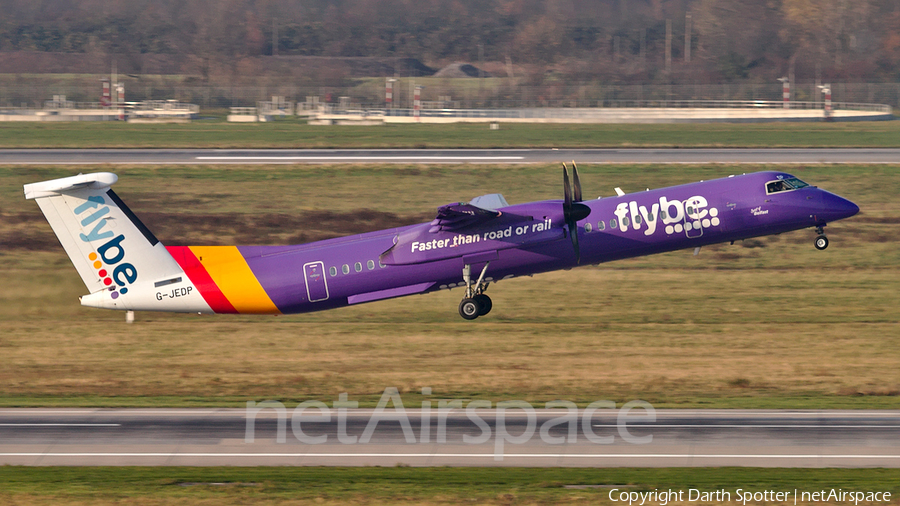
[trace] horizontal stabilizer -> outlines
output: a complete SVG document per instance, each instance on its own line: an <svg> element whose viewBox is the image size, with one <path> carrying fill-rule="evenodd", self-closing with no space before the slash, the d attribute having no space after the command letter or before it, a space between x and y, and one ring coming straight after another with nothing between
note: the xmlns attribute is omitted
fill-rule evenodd
<svg viewBox="0 0 900 506"><path fill-rule="evenodd" d="M26 199L32 199L57 195L67 192L84 189L98 190L108 187L117 182L117 174L106 172L99 173L85 174L24 185L24 190Z"/></svg>

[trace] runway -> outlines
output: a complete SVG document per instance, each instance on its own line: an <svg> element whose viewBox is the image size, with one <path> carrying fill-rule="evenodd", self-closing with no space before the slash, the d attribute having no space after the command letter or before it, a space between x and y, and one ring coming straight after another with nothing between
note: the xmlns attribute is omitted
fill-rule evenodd
<svg viewBox="0 0 900 506"><path fill-rule="evenodd" d="M350 150L346 149L324 150L300 150L278 149L262 150L170 149L12 149L0 150L0 164L12 165L18 164L67 165L92 164L326 164L359 163L458 164L516 164L553 163L572 160L581 163L625 164L629 163L652 164L668 163L687 164L711 163L724 164L758 163L763 164L824 164L841 163L900 164L900 149L826 148L755 149L466 149L446 149L432 150L422 149Z"/></svg>
<svg viewBox="0 0 900 506"><path fill-rule="evenodd" d="M900 467L900 411L656 410L654 418L649 410L598 410L594 412L558 410L436 409L395 411L391 408L378 413L370 409L305 409L300 412L277 405L254 411L237 409L0 409L0 465L126 465L245 466L268 465L313 466L458 466L683 467L730 466L777 467Z"/></svg>

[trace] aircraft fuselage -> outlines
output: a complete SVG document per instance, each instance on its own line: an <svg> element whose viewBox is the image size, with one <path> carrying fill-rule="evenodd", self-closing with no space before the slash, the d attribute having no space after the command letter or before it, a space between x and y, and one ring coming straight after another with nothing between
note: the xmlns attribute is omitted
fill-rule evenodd
<svg viewBox="0 0 900 506"><path fill-rule="evenodd" d="M114 300L100 292L81 298L84 305L117 309L217 313L283 314L310 312L390 298L466 286L461 272L469 265L474 279L484 267L484 282L492 282L532 274L738 240L823 225L858 213L858 206L834 194L812 186L777 190L778 181L795 180L790 174L772 171L755 173L580 202L591 210L587 217L577 221L580 263L576 255L563 214L563 200L551 200L514 205L498 209L500 216L450 231L441 229L435 222L390 229L306 244L286 246L175 246L166 248L185 274L164 280L148 278Z"/></svg>

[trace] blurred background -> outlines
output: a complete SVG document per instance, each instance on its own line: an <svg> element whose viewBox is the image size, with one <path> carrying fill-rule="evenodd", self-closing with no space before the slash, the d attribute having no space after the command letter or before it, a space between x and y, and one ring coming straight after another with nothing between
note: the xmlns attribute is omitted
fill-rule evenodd
<svg viewBox="0 0 900 506"><path fill-rule="evenodd" d="M419 86L424 108L535 107L597 107L621 101L674 100L781 100L785 80L790 83L791 100L821 102L822 83L830 83L834 101L900 105L900 0L178 0L0 0L0 106L36 107L57 95L71 101L97 101L101 76L124 84L128 101L171 99L211 108L250 106L277 95L295 103L346 101L364 106L385 106L385 84L391 82L393 106L412 108L414 89Z"/></svg>

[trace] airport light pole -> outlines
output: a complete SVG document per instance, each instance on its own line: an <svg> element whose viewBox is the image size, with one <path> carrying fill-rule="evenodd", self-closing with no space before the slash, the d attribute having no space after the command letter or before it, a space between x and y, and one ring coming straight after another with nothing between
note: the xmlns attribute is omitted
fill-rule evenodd
<svg viewBox="0 0 900 506"><path fill-rule="evenodd" d="M783 108L788 109L790 108L790 79L787 77L783 77L778 79L778 81L782 82L783 86Z"/></svg>
<svg viewBox="0 0 900 506"><path fill-rule="evenodd" d="M117 97L116 104L118 108L118 121L125 121L125 96L124 83L118 82L116 84L116 91Z"/></svg>
<svg viewBox="0 0 900 506"><path fill-rule="evenodd" d="M415 85L414 98L413 112L416 122L420 122L421 97L421 91L424 87L420 85Z"/></svg>
<svg viewBox="0 0 900 506"><path fill-rule="evenodd" d="M102 78L101 81L102 88L100 100L100 104L102 108L108 108L111 104L111 86L109 78Z"/></svg>
<svg viewBox="0 0 900 506"><path fill-rule="evenodd" d="M389 78L386 80L385 95L385 99L386 109L393 109L393 91L394 83L398 80L394 78Z"/></svg>
<svg viewBox="0 0 900 506"><path fill-rule="evenodd" d="M830 83L826 83L826 84L818 86L818 87L822 92L825 96L824 109L824 121L832 121L832 95Z"/></svg>

